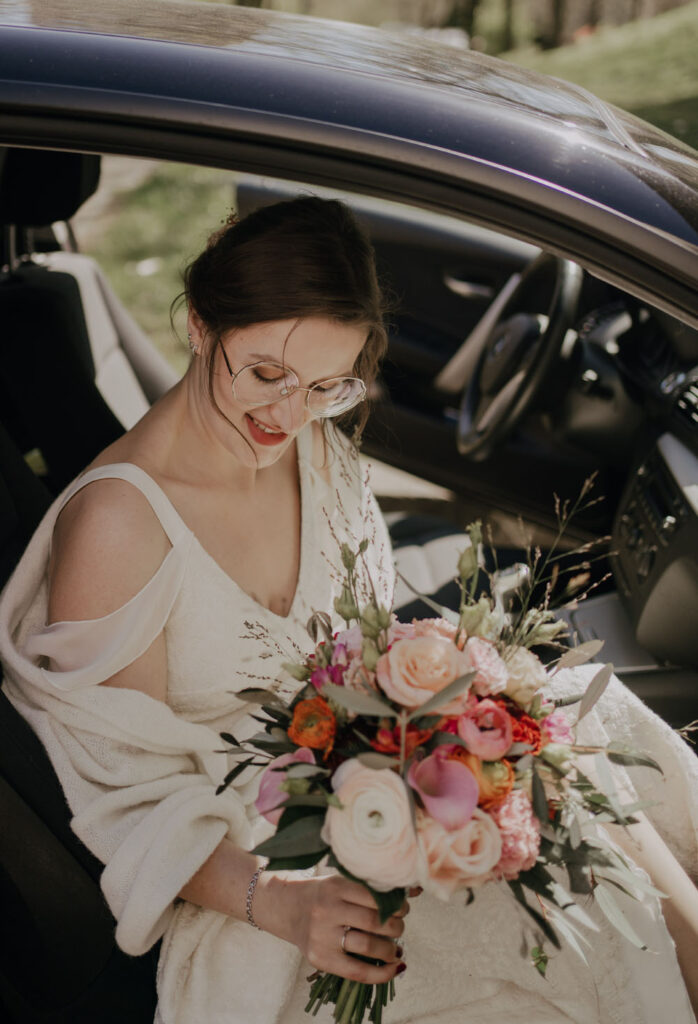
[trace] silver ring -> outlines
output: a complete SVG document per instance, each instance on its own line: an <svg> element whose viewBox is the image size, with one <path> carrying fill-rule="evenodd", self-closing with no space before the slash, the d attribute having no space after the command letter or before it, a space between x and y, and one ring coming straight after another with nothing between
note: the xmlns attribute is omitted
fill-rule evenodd
<svg viewBox="0 0 698 1024"><path fill-rule="evenodd" d="M346 936L351 929L351 926L345 925L343 934L341 942L341 948L342 952L346 952L345 945Z"/></svg>

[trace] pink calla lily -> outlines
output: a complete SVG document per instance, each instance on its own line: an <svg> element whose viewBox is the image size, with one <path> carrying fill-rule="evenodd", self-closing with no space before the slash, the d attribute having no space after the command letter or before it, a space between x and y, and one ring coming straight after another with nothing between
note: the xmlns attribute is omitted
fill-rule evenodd
<svg viewBox="0 0 698 1024"><path fill-rule="evenodd" d="M312 749L306 747L302 747L291 753L282 755L273 760L265 770L261 779L257 798L255 802L255 807L259 814L276 826L282 814L288 793L280 788L282 783L286 780L286 773L274 769L286 767L298 762L314 763L315 759Z"/></svg>
<svg viewBox="0 0 698 1024"><path fill-rule="evenodd" d="M463 827L471 818L478 801L478 784L473 774L467 766L456 760L449 760L446 752L437 751L420 761L415 760L410 767L407 778L408 783L420 797L427 813L449 831Z"/></svg>

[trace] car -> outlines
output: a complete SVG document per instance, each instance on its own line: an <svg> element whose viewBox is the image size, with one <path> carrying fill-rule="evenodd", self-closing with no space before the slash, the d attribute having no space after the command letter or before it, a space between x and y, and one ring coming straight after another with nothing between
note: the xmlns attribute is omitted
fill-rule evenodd
<svg viewBox="0 0 698 1024"><path fill-rule="evenodd" d="M448 492L451 501L383 495L404 575L439 596L452 571L453 535L472 516L486 518L512 561L521 560L518 518L535 544L551 545L557 529L554 494L573 499L592 473L602 502L590 504L571 525L569 544L600 546L605 557L582 568L594 590L565 614L580 639L602 638L620 677L674 726L698 716L698 153L573 85L420 38L255 9L154 0L0 6L0 220L2 231L0 406L0 495L2 502L2 582L7 578L52 497L177 378L134 321L93 259L76 251L70 221L97 186L100 166L116 155L228 170L240 213L305 188L344 197L370 232L383 278L394 298L388 355L377 385L363 447L368 456ZM101 866L72 834L61 788L37 739L1 694L0 806L5 824L0 849L3 949L0 965L0 1016L9 1022L143 1022L154 1019L154 955L128 958L114 946L113 921L97 887Z"/></svg>

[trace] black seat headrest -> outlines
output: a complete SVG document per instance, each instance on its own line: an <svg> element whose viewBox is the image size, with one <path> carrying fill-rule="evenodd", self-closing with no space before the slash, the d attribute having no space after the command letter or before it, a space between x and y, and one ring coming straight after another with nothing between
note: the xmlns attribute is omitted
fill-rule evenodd
<svg viewBox="0 0 698 1024"><path fill-rule="evenodd" d="M8 148L0 172L0 223L25 227L40 227L56 222L70 219L97 188L100 171L100 155L31 149Z"/></svg>

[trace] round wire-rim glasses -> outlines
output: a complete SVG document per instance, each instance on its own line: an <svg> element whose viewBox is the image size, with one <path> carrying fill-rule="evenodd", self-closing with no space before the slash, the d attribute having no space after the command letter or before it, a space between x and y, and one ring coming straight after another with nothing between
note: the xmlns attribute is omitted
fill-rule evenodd
<svg viewBox="0 0 698 1024"><path fill-rule="evenodd" d="M361 379L353 377L338 377L320 381L308 388L302 387L295 372L288 367L270 360L260 360L244 366L237 372L233 371L221 341L220 347L230 376L233 397L240 403L252 407L270 405L299 391L306 391L306 408L314 418L328 418L340 415L363 401L366 396L366 386ZM268 368L269 377L262 371L262 367Z"/></svg>

